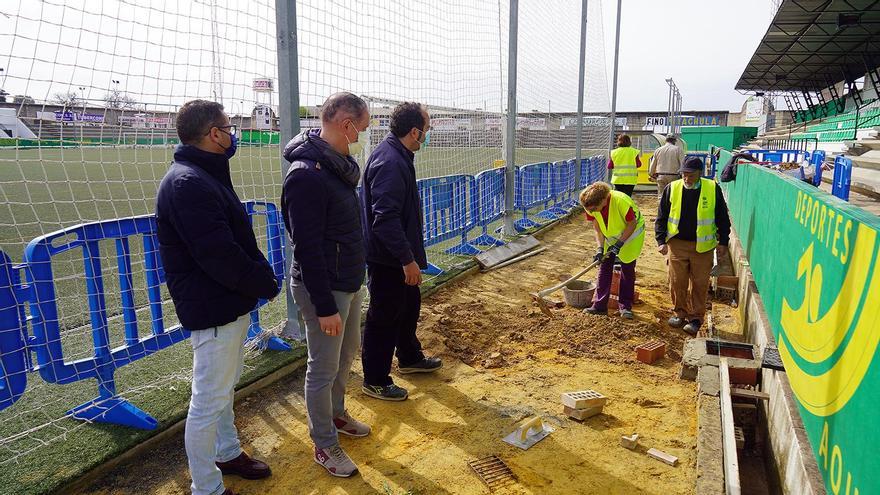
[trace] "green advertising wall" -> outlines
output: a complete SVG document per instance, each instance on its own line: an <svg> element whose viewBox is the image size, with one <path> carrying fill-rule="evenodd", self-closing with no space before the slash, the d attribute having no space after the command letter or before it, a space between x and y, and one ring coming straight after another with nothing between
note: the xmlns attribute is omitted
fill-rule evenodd
<svg viewBox="0 0 880 495"><path fill-rule="evenodd" d="M690 150L695 151L707 151L712 146L730 149L738 147L757 135L757 127L751 127L732 126L712 127L707 127L683 127L681 131L682 138L687 142Z"/></svg>
<svg viewBox="0 0 880 495"><path fill-rule="evenodd" d="M804 183L756 165L739 165L736 182L724 184L733 223L741 241L763 301L820 470L830 494L880 494L880 453L876 450L880 439L880 358L875 358L880 334L880 269L878 265L880 221L877 217Z"/></svg>

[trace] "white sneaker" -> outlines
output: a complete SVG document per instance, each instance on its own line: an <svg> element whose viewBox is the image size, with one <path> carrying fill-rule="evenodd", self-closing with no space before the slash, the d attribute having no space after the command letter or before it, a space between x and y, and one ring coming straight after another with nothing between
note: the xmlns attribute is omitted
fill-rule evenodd
<svg viewBox="0 0 880 495"><path fill-rule="evenodd" d="M332 475L336 477L350 477L358 473L358 468L338 444L325 449L315 448L314 455L314 461L322 466Z"/></svg>
<svg viewBox="0 0 880 495"><path fill-rule="evenodd" d="M365 437L372 431L370 426L351 417L347 410L343 414L333 419L333 421L338 433L339 433L354 437Z"/></svg>

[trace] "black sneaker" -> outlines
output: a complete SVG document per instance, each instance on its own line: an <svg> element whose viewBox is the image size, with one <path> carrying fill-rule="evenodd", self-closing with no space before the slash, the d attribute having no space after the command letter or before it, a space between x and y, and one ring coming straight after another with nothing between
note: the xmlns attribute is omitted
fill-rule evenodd
<svg viewBox="0 0 880 495"><path fill-rule="evenodd" d="M687 323L683 328L685 332L691 335L697 335L698 332L701 326L701 320L694 319Z"/></svg>
<svg viewBox="0 0 880 495"><path fill-rule="evenodd" d="M392 384L385 386L380 386L363 384L362 389L363 393L371 397L383 400L394 401L402 401L407 399L408 395L407 390L392 383Z"/></svg>
<svg viewBox="0 0 880 495"><path fill-rule="evenodd" d="M683 318L675 316L669 318L667 322L670 327L675 328L682 328L688 322Z"/></svg>
<svg viewBox="0 0 880 495"><path fill-rule="evenodd" d="M607 315L607 308L598 308L591 306L584 309L583 312L588 314L597 315Z"/></svg>
<svg viewBox="0 0 880 495"><path fill-rule="evenodd" d="M399 367L399 371L401 374L422 373L427 373L436 371L442 368L442 363L441 359L434 357L427 357L411 365Z"/></svg>

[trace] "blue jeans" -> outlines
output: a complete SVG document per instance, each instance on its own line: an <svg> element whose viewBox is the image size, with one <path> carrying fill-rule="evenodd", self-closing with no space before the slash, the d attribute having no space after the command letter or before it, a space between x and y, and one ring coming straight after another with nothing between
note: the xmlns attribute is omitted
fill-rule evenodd
<svg viewBox="0 0 880 495"><path fill-rule="evenodd" d="M304 285L292 285L292 291L295 302L299 308L305 325L308 354L304 396L308 415L310 435L316 447L323 449L338 444L338 435L333 419L345 413L344 397L352 363L359 349L361 337L361 309L363 301L363 290L353 293L337 291L332 292L342 323L342 332L335 336L329 336L321 330L315 308Z"/></svg>
<svg viewBox="0 0 880 495"><path fill-rule="evenodd" d="M194 495L212 495L221 494L225 491L222 475L215 462L226 462L240 456L241 449L234 421L233 405L234 387L241 375L243 360L243 344L250 322L250 317L247 313L230 324L192 332L193 361L192 395L186 421L185 444L192 481L191 490Z"/></svg>

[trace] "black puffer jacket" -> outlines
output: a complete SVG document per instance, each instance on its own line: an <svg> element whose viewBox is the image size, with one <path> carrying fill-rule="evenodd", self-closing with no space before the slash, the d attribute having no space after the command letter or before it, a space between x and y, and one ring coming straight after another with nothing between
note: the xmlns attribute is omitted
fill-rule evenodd
<svg viewBox="0 0 880 495"><path fill-rule="evenodd" d="M190 145L179 145L174 152L174 161L159 185L156 208L159 249L168 288L181 324L188 330L201 330L230 323L253 309L259 298L271 298L278 294L279 288L272 269L259 248L246 212L233 188L230 176L229 162L225 155L207 152Z"/></svg>
<svg viewBox="0 0 880 495"><path fill-rule="evenodd" d="M304 285L319 316L330 316L338 312L331 291L354 292L359 290L365 278L365 255L358 200L356 189L360 176L359 165L349 156L342 156L320 137L318 128L300 134L289 142L284 151L284 158L292 163L284 181L281 203L283 216L293 251L291 266L291 283Z"/></svg>

